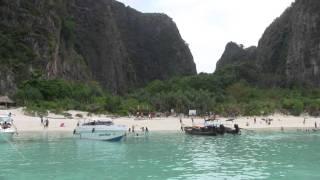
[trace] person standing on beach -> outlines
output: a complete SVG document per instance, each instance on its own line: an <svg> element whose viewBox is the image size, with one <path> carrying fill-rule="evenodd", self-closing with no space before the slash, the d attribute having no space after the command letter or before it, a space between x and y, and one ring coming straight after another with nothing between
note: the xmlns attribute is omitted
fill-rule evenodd
<svg viewBox="0 0 320 180"><path fill-rule="evenodd" d="M41 115L40 114L41 124L43 124L43 116Z"/></svg>
<svg viewBox="0 0 320 180"><path fill-rule="evenodd" d="M193 125L194 125L194 121L193 117L191 118L192 124Z"/></svg>
<svg viewBox="0 0 320 180"><path fill-rule="evenodd" d="M315 122L315 129L317 129L317 122Z"/></svg>
<svg viewBox="0 0 320 180"><path fill-rule="evenodd" d="M47 128L48 128L49 124L49 122L48 117L45 121L44 127Z"/></svg>

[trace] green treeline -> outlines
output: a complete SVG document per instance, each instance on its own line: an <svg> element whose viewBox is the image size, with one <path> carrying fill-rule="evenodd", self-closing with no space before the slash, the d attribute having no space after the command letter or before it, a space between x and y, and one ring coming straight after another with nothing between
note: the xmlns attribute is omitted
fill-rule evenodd
<svg viewBox="0 0 320 180"><path fill-rule="evenodd" d="M243 115L247 116L260 115L267 115L279 112L286 114L299 115L304 112L314 116L320 115L320 89L314 89L294 88L290 89L278 88L259 88L251 85L244 81L234 81L225 77L221 77L216 75L210 75L204 74L196 76L170 80L165 82L159 81L155 81L146 87L130 95L140 101L149 102L157 111L169 111L170 108L175 109L179 113L187 113L189 109L195 109L202 114L206 114L208 112L214 112L226 116L234 116Z"/></svg>
<svg viewBox="0 0 320 180"><path fill-rule="evenodd" d="M66 110L78 110L87 111L93 113L111 113L123 115L126 115L131 112L133 113L136 111L135 107L145 107L149 106L139 102L135 99L124 98L119 96L114 96L107 92L102 90L98 83L94 82L88 83L87 84L81 83L71 82L63 80L47 80L36 78L32 80L26 81L20 85L19 89L15 96L15 98L19 106L26 106L27 111L44 113L48 110L57 113L61 113Z"/></svg>
<svg viewBox="0 0 320 180"><path fill-rule="evenodd" d="M320 89L292 88L261 88L251 85L245 81L238 79L237 73L228 70L221 72L217 72L213 74L202 74L194 76L175 78L165 81L161 81L157 80L151 83L144 88L138 89L123 96L115 96L105 91L95 82L85 84L81 83L70 82L62 80L46 80L39 78L34 78L21 84L15 97L19 105L26 106L29 111L43 111L50 110L56 112L62 112L70 109L88 111L94 113L111 113L123 115L134 114L138 111L151 112L149 111L168 112L173 109L178 113L188 113L188 109L196 109L199 113L204 114L208 112L214 112L226 116L233 116L244 115L248 116L259 115L266 115L278 112L295 115L299 115L304 112L317 117L320 113Z"/></svg>

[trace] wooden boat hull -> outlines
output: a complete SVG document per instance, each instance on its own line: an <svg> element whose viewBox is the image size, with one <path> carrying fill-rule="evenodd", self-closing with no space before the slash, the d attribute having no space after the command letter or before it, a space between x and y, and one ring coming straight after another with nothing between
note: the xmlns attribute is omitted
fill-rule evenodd
<svg viewBox="0 0 320 180"><path fill-rule="evenodd" d="M237 124L235 127L235 129L233 129L222 125L219 127L185 127L184 130L186 134L194 135L211 136L224 135L225 133L230 134L240 134L240 130Z"/></svg>

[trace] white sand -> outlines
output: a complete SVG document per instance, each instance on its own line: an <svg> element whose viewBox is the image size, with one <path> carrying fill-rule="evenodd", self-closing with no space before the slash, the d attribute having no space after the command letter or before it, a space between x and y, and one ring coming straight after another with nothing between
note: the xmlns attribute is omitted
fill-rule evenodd
<svg viewBox="0 0 320 180"><path fill-rule="evenodd" d="M97 119L106 118L106 116L98 116L88 117L86 112L74 111L68 111L68 113L72 114L73 119L67 119L60 115L56 115L51 113L48 115L49 123L49 128L45 129L42 124L39 117L34 117L25 115L22 107L17 109L5 110L0 110L0 114L8 114L10 111L14 120L14 123L18 130L18 132L39 131L57 131L72 132L76 126L79 121L82 122L86 119ZM241 128L253 130L279 130L283 127L285 129L309 129L314 128L315 122L320 126L320 119L312 117L307 116L303 117L298 117L281 115L277 114L277 115L265 117L256 117L256 123L254 123L254 117L242 117L238 118L233 122L238 124ZM134 118L122 117L118 118L114 118L113 121L117 124L121 124L129 127L135 126L136 131L142 127L147 127L151 131L179 131L181 127L179 117L174 117L158 118L150 119L146 118L142 120L138 120ZM187 126L192 125L191 118L182 118L183 123ZM204 120L200 118L194 118L194 124L203 124ZM228 118L220 118L222 123L228 126L233 126L232 122L228 122L224 121ZM273 119L270 126L261 119ZM76 114L82 114L84 118L76 118ZM305 125L303 122L305 117L306 119ZM65 126L60 127L62 123ZM44 117L44 121L45 119L48 117Z"/></svg>

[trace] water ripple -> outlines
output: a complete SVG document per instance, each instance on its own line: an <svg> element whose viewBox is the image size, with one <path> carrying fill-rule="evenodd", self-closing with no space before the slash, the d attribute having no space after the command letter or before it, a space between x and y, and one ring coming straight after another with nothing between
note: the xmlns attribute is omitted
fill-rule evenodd
<svg viewBox="0 0 320 180"><path fill-rule="evenodd" d="M320 179L318 174L320 155L320 134L308 134L300 132L290 132L286 133L274 132L272 133L250 133L239 136L210 137L190 136L179 133L155 133L146 138L129 138L120 143L110 143L95 141L83 141L72 138L70 134L25 134L14 138L12 145L5 143L0 143L0 179L20 179L18 177L25 179L120 179L220 179L304 179L308 176L312 179Z"/></svg>

